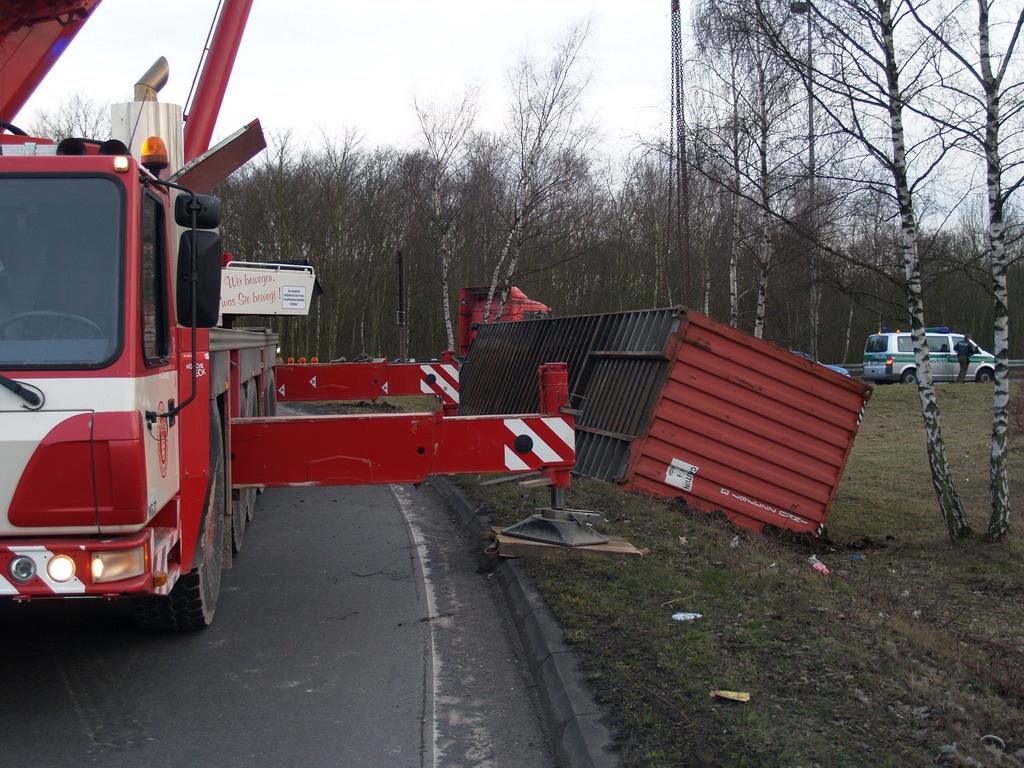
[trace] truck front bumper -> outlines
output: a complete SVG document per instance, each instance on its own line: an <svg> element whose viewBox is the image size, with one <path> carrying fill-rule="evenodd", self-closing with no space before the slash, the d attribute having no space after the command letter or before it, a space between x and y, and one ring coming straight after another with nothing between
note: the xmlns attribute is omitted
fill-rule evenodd
<svg viewBox="0 0 1024 768"><path fill-rule="evenodd" d="M121 537L54 538L40 537L3 540L0 544L0 597L23 599L68 597L114 597L133 594L167 594L180 574L180 568L172 563L172 553L180 538L175 528L146 528L136 533Z"/></svg>

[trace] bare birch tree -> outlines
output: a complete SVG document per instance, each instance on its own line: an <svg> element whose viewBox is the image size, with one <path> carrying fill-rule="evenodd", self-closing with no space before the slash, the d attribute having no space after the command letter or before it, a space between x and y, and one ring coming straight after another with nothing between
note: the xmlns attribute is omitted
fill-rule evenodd
<svg viewBox="0 0 1024 768"><path fill-rule="evenodd" d="M695 10L694 25L698 54L707 74L725 86L728 102L728 114L717 122L724 123L718 130L701 132L699 136L708 138L702 142L708 146L722 147L713 154L725 155L728 163L728 277L729 325L739 327L740 314L739 256L740 252L739 210L742 179L741 162L745 147L741 125L741 63L740 36L716 3L702 3ZM707 89L708 98L713 101L721 98L722 88L711 87ZM715 111L713 103L710 110L713 115Z"/></svg>
<svg viewBox="0 0 1024 768"><path fill-rule="evenodd" d="M478 112L478 93L474 87L466 90L459 102L448 107L424 106L417 103L415 108L430 164L431 173L429 194L430 226L436 239L437 257L440 268L442 310L448 349L456 349L450 302L450 278L454 253L454 244L461 221L461 207L456 183L466 167L466 141L473 129Z"/></svg>
<svg viewBox="0 0 1024 768"><path fill-rule="evenodd" d="M1004 129L1020 119L1024 105L1024 86L1018 72L1011 69L1024 22L1024 7L1008 8L994 0L976 0L976 32L972 35L964 24L970 4L965 1L943 10L936 18L923 3L912 7L915 19L958 65L954 74L942 80L944 98L932 113L944 127L966 139L970 150L981 156L984 162L987 205L987 248L991 274L991 290L993 303L995 374L990 471L991 513L986 536L993 541L1003 540L1009 531L1010 507L1007 467L1007 436L1009 424L1009 307L1004 209L1008 200L1024 182L1021 131L1019 124L1013 134L1008 152ZM993 51L993 12L1001 9L1004 46L1001 51Z"/></svg>
<svg viewBox="0 0 1024 768"><path fill-rule="evenodd" d="M934 85L935 52L918 33L905 0L821 0L807 5L821 40L819 63L815 64L816 102L837 129L846 133L863 149L862 164L876 164L889 179L887 186L901 222L899 249L903 266L907 317L910 321L917 372L917 384L925 430L930 473L942 517L952 542L972 533L947 460L939 408L932 379L930 358L926 342L921 273L920 230L915 202L923 184L932 176L949 149L941 132L931 122L915 119L922 114L923 94ZM766 13L760 17L794 67L807 65L788 47L776 20ZM870 171L863 167L861 178L870 178ZM908 116L914 129L908 132Z"/></svg>
<svg viewBox="0 0 1024 768"><path fill-rule="evenodd" d="M508 125L508 147L513 170L513 177L503 246L494 266L484 314L485 322L500 317L507 296L508 286L515 274L523 245L528 236L529 227L537 222L562 182L576 175L578 157L589 151L593 131L580 120L581 100L590 76L581 72L583 51L589 32L589 21L574 25L556 44L553 57L544 67L527 57L522 59L511 75L513 98ZM497 286L504 282L505 286L493 315L491 311Z"/></svg>
<svg viewBox="0 0 1024 768"><path fill-rule="evenodd" d="M710 81L709 90L720 101L729 100L723 107L723 141L703 147L707 151L718 152L721 164L729 164L734 198L741 194L740 186L748 188L742 194L754 201L757 211L752 255L756 265L756 275L753 335L763 339L767 315L770 276L780 264L771 232L775 221L782 216L782 199L793 177L790 126L794 107L791 95L796 82L794 73L772 48L770 40L758 24L755 4L747 0L730 0L722 3L706 2L698 5L694 23L698 38L698 50L707 56L704 68ZM730 321L739 321L737 210L733 209L733 241L730 251Z"/></svg>

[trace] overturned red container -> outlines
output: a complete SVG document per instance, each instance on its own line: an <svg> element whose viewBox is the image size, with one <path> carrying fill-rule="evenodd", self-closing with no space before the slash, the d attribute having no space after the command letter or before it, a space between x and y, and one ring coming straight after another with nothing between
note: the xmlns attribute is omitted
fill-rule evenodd
<svg viewBox="0 0 1024 768"><path fill-rule="evenodd" d="M705 512L722 511L736 524L759 531L767 525L820 535L837 490L872 387L689 309L672 308L632 312L482 325L461 370L461 414L535 412L538 405L529 372L545 361L567 363L571 401L580 412L576 420L577 472L647 494L682 498L689 507Z"/></svg>

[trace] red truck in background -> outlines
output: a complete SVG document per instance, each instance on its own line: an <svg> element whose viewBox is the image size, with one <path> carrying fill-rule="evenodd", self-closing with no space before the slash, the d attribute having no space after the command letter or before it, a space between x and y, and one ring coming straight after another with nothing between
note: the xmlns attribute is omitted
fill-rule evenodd
<svg viewBox="0 0 1024 768"><path fill-rule="evenodd" d="M258 489L262 487L417 482L437 473L543 471L556 489L565 487L575 459L572 415L568 411L565 367L557 364L540 368L541 413L511 416L447 417L442 412L362 416L275 416L277 336L268 330L220 327L222 263L218 200L206 193L264 146L257 120L212 149L207 149L252 0L224 0L190 113L155 98L169 71L161 60L136 85L135 101L112 107L113 139L101 142L30 137L13 125L16 113L101 0L25 0L0 7L0 228L0 561L0 596L21 600L84 597L133 599L142 626L174 630L201 628L213 621L222 569L240 546Z"/></svg>

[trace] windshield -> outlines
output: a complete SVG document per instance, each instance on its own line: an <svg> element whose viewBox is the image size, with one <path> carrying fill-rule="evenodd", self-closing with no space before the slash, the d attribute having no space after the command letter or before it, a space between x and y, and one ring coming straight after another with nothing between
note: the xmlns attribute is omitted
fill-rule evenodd
<svg viewBox="0 0 1024 768"><path fill-rule="evenodd" d="M868 337L865 348L865 353L882 353L887 352L888 342L888 337L883 335L873 335Z"/></svg>
<svg viewBox="0 0 1024 768"><path fill-rule="evenodd" d="M106 177L49 177L0 176L0 368L100 367L111 362L120 346L120 303L122 272L122 194L116 182Z"/></svg>

